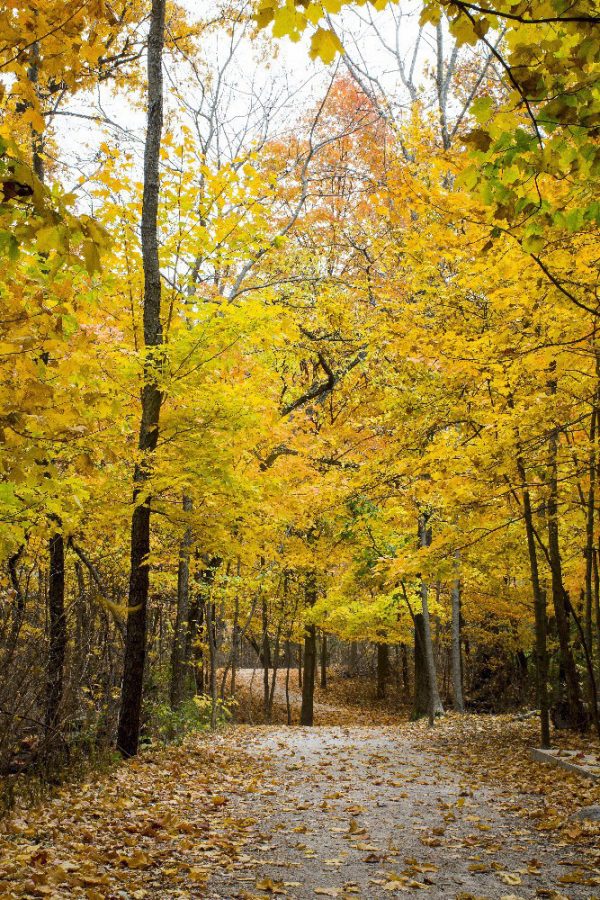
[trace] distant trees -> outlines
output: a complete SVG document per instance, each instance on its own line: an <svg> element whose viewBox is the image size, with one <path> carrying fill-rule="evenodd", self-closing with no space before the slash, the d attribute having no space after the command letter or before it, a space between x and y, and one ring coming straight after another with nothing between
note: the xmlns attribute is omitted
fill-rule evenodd
<svg viewBox="0 0 600 900"><path fill-rule="evenodd" d="M593 146L589 49L594 16L584 3L539 23L535 3L522 14L458 4L445 23L436 4L426 6L423 25L435 39L434 69L417 79L418 47L407 60L393 46L391 54L409 106L402 115L377 74L365 67L348 28L326 21L312 47L329 58L346 41L345 72L333 75L288 125L278 110L296 91L270 73L264 85L246 82L240 52L259 45L245 11L225 8L212 20L188 22L156 0L150 6L103 13L95 36L85 7L64 21L56 4L0 23L6 41L0 56L13 81L2 102L14 137L0 144L0 247L6 267L0 279L0 364L4 409L0 422L1 671L2 765L9 769L25 747L41 756L54 734L62 747L115 741L126 756L161 722L171 732L206 706L213 726L236 683L237 667L249 656L262 671L262 712L268 720L277 701L276 669L285 666L290 721L290 669L300 659L303 725L312 725L320 638L324 684L328 657L354 677L361 668L378 677L379 703L388 702L397 683L417 715L438 715L449 701L458 710L524 704L539 706L543 744L551 740L550 721L573 728L597 727L600 662L597 283L598 183ZM70 106L78 90L109 80L136 96L141 82L147 120L143 173L134 151L140 136L110 124L91 166L79 161L94 217L75 213L60 188L61 161L54 149L62 120L89 115ZM535 39L547 64L550 26L572 46L572 59L533 69L518 60ZM262 20L274 19L280 33L302 30L304 10L262 3ZM236 99L244 84L250 100L242 117ZM385 47L384 35L373 17L371 38ZM138 61L147 59L147 78L139 80ZM503 28L511 33L510 52L500 40Z"/></svg>

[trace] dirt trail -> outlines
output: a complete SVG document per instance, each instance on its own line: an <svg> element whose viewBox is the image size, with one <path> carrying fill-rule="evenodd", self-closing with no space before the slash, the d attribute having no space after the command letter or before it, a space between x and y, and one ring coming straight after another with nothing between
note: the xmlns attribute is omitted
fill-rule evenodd
<svg viewBox="0 0 600 900"><path fill-rule="evenodd" d="M262 670L246 668L238 669L236 676L238 687L242 686L257 696L262 696L263 689L262 678ZM325 721L341 712L340 708L329 703L324 703L316 697L313 704L313 709L315 716L321 718ZM302 694L297 685L297 678L296 671L291 671L288 689L288 695L291 708L299 711L302 701ZM285 671L281 670L277 672L277 679L273 696L274 703L286 708Z"/></svg>
<svg viewBox="0 0 600 900"><path fill-rule="evenodd" d="M285 896L302 900L319 896L381 898L401 893L465 900L548 897L588 900L600 897L600 880L589 869L582 873L574 849L551 842L494 796L489 788L473 788L448 769L430 771L431 759L416 750L407 734L397 728L320 727L312 729L273 727L239 729L240 743L266 777L258 791L232 797L228 814L254 820L241 864L216 874L209 880L209 898L247 898ZM564 883L570 878L588 885Z"/></svg>

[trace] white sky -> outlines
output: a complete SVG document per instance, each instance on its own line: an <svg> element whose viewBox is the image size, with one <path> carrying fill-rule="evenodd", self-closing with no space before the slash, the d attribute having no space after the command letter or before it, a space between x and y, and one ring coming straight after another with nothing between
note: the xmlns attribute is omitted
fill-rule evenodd
<svg viewBox="0 0 600 900"><path fill-rule="evenodd" d="M251 103L264 100L272 108L270 129L273 134L291 130L299 116L322 97L333 71L338 67L343 71L345 66L339 59L329 67L309 58L309 37L295 44L286 38L272 41L270 53L265 54L258 49L263 42L243 38L225 75L228 87L223 100L220 118L224 137L230 139L246 116ZM93 172L100 142L117 142L141 155L145 118L139 99L122 91L116 94L104 84L93 96L78 95L66 110L80 115L94 115L102 112L114 124L99 127L92 121L71 116L59 116L56 120L57 134L66 185L69 189L75 186L81 174ZM395 52L410 59L418 31L419 1L404 3L401 23L396 6L377 14L366 7L334 17L336 28L341 28L344 43L352 57L378 78L386 93L401 105L408 102L408 95L400 80ZM199 62L208 87L227 50L229 39L226 34L209 38L202 47ZM421 79L425 63L431 56L431 42L421 42L415 80ZM214 15L214 4L207 0L183 0L192 15L207 9ZM185 64L167 59L166 86L179 78ZM185 100L198 106L201 91L198 86L185 93Z"/></svg>

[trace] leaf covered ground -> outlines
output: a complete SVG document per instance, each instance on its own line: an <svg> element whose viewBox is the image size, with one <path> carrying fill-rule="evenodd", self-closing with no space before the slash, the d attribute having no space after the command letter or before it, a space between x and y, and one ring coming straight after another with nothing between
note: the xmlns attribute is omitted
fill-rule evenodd
<svg viewBox="0 0 600 900"><path fill-rule="evenodd" d="M353 707L337 707L336 723L313 728L237 725L217 734L192 737L184 745L150 750L90 783L62 788L52 800L33 810L19 809L0 823L0 898L84 898L88 900L121 900L178 897L239 898L386 897L403 894L462 900L547 898L581 900L600 897L600 825L573 819L573 812L600 801L600 786L528 759L528 748L536 743L535 723L510 717L446 716L432 732L425 723L357 724Z"/></svg>

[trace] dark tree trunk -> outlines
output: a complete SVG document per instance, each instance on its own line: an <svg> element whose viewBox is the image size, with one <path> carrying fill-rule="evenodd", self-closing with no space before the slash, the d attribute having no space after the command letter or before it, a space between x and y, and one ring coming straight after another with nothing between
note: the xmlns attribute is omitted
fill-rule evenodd
<svg viewBox="0 0 600 900"><path fill-rule="evenodd" d="M314 693L317 658L316 625L306 625L305 629L304 650L304 666L302 690L302 699L300 725L312 726L314 721ZM308 576L306 588L306 602L310 609L316 601L316 576L312 573Z"/></svg>
<svg viewBox="0 0 600 900"><path fill-rule="evenodd" d="M552 595L562 668L563 668L570 722L572 728L581 728L585 726L586 717L581 696L579 680L571 645L567 602L562 577L562 564L559 545L558 510L558 484L557 461L558 437L556 429L551 432L549 460L549 494L547 511L548 519L548 548L551 573Z"/></svg>
<svg viewBox="0 0 600 900"><path fill-rule="evenodd" d="M600 674L600 575L598 561L599 550L594 548L593 557L594 583L594 601L595 615L596 637L596 671Z"/></svg>
<svg viewBox="0 0 600 900"><path fill-rule="evenodd" d="M419 719L429 714L429 683L427 663L425 652L425 632L422 612L414 615L414 660L415 664L413 710L413 719Z"/></svg>
<svg viewBox="0 0 600 900"><path fill-rule="evenodd" d="M406 644L402 643L400 647L401 653L401 663L402 685L405 692L409 692L410 688L409 664L408 659L408 652Z"/></svg>
<svg viewBox="0 0 600 900"><path fill-rule="evenodd" d="M216 608L214 603L208 597L205 602L206 628L208 641L209 659L209 686L211 702L211 729L215 731L217 723L217 710L218 702L216 665L217 661L217 639Z"/></svg>
<svg viewBox="0 0 600 900"><path fill-rule="evenodd" d="M452 638L451 659L453 694L453 702L455 711L462 713L464 709L463 682L462 671L461 644L461 598L460 579L458 571L459 555L455 554L457 572L452 585Z"/></svg>
<svg viewBox="0 0 600 900"><path fill-rule="evenodd" d="M188 624L188 630L186 650L186 663L196 693L203 694L205 687L204 656L202 644L204 637L204 596L195 594L190 605Z"/></svg>
<svg viewBox="0 0 600 900"><path fill-rule="evenodd" d="M323 690L327 690L327 658L328 654L327 637L326 632L322 631L321 634L321 648L320 671L321 678L320 679L320 685Z"/></svg>
<svg viewBox="0 0 600 900"><path fill-rule="evenodd" d="M432 637L428 602L429 588L425 579L421 577L421 601L423 636L422 644L427 668L427 681L430 695L429 714L431 725L437 715L443 715L444 711L439 692L433 642ZM419 517L418 530L420 547L425 548L431 546L431 528L429 524L429 515L424 513Z"/></svg>
<svg viewBox="0 0 600 900"><path fill-rule="evenodd" d="M517 461L517 465L522 486L523 507L529 558L532 588L534 603L535 633L535 648L538 704L540 709L540 726L542 747L550 747L550 729L548 683L547 624L546 592L542 588L540 582L530 493L526 486L526 472L520 456Z"/></svg>
<svg viewBox="0 0 600 900"><path fill-rule="evenodd" d="M389 649L387 643L377 643L377 682L376 693L377 699L385 700L387 683L389 674Z"/></svg>
<svg viewBox="0 0 600 900"><path fill-rule="evenodd" d="M143 325L146 354L144 366L144 381L141 397L141 417L138 445L141 461L135 466L131 536L129 600L117 745L123 756L129 757L137 753L139 744L146 649L147 609L149 586L150 518L150 499L143 494L152 472L152 457L157 445L162 398L158 376L161 366L160 348L163 340L161 318L161 282L157 226L159 195L159 165L163 118L162 60L164 41L166 0L152 0L147 55L147 125L144 160L144 182L141 227L142 254L144 274L144 300Z"/></svg>
<svg viewBox="0 0 600 900"><path fill-rule="evenodd" d="M172 709L176 709L185 698L185 693L187 670L186 652L189 611L189 566L192 541L192 534L191 527L187 526L180 545L178 570L177 595L177 605L171 657L170 705ZM192 512L192 499L188 496L183 496L183 509L186 514Z"/></svg>
<svg viewBox="0 0 600 900"><path fill-rule="evenodd" d="M64 539L62 534L57 533L49 540L49 568L48 615L49 645L47 675L45 724L48 742L52 739L52 732L56 731L60 718L60 711L63 695L64 669L67 644L67 636L64 601L65 597L65 562Z"/></svg>
<svg viewBox="0 0 600 900"><path fill-rule="evenodd" d="M263 676L263 708L266 723L270 721L270 689L269 672L271 661L270 643L268 629L268 608L266 599L262 599L262 654Z"/></svg>
<svg viewBox="0 0 600 900"><path fill-rule="evenodd" d="M290 674L290 670L292 663L291 645L289 638L286 642L286 666L285 687L286 709L287 726L291 725L291 709L289 688Z"/></svg>
<svg viewBox="0 0 600 900"><path fill-rule="evenodd" d="M239 599L236 595L234 603L234 617L232 629L231 671L230 692L232 696L235 694L236 686L236 677L238 661L238 652L240 641L239 610ZM238 566L238 577L239 575L239 564Z"/></svg>

